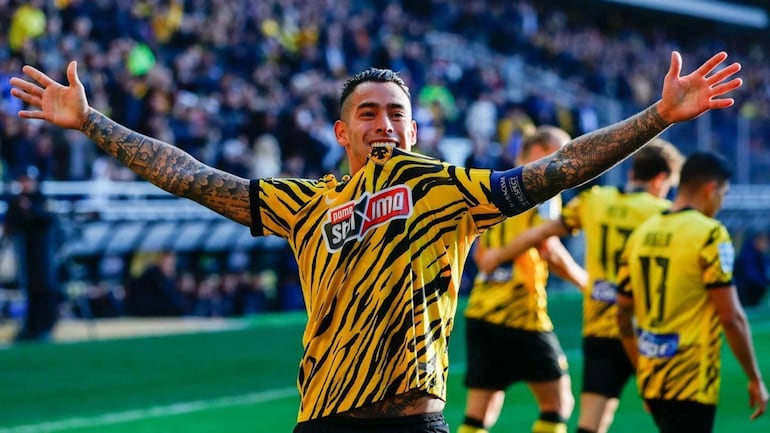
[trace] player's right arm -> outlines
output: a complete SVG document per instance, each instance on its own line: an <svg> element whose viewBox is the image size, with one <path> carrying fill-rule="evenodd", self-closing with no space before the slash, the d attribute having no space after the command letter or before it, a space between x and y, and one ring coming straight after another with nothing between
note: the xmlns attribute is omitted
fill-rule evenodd
<svg viewBox="0 0 770 433"><path fill-rule="evenodd" d="M750 404L755 410L751 416L752 420L760 416L765 412L768 400L768 391L763 381L756 358L751 335L750 327L743 309L738 298L734 285L711 288L707 291L710 303L714 306L720 321L723 327L726 339L734 355L741 365L749 380L748 385Z"/></svg>
<svg viewBox="0 0 770 433"><path fill-rule="evenodd" d="M122 126L89 106L83 86L78 77L76 62L70 62L67 69L68 86L61 85L40 71L30 66L25 66L23 70L35 83L11 77L12 95L39 110L21 110L18 115L23 118L41 119L61 127L80 130L106 152L143 178L174 195L191 199L237 222L249 226L252 221L249 203L249 180L227 173L204 164L174 145L142 135Z"/></svg>

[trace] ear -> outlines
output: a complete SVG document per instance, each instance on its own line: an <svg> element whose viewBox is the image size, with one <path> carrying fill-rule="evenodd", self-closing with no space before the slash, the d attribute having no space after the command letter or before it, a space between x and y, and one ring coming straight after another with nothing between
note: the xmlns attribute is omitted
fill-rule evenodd
<svg viewBox="0 0 770 433"><path fill-rule="evenodd" d="M655 187L659 189L663 187L663 186L669 179L669 174L665 172L661 172L659 173L653 177L652 181Z"/></svg>
<svg viewBox="0 0 770 433"><path fill-rule="evenodd" d="M412 133L411 146L416 146L417 144L417 124L415 120L411 120L411 127Z"/></svg>
<svg viewBox="0 0 770 433"><path fill-rule="evenodd" d="M704 197L710 198L716 193L719 186L719 182L715 180L710 180L703 184L701 188L702 193Z"/></svg>
<svg viewBox="0 0 770 433"><path fill-rule="evenodd" d="M349 142L347 128L347 124L341 120L337 120L334 124L335 137L338 143L339 144L344 147L349 147Z"/></svg>

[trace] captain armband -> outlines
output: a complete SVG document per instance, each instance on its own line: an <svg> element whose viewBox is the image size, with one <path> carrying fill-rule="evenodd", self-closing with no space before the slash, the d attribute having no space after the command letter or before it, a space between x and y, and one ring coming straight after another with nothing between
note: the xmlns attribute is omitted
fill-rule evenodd
<svg viewBox="0 0 770 433"><path fill-rule="evenodd" d="M523 212L535 206L537 203L530 198L525 189L522 177L523 168L520 166L504 171L496 171L491 174L491 189L492 201L501 211L505 215L510 217Z"/></svg>

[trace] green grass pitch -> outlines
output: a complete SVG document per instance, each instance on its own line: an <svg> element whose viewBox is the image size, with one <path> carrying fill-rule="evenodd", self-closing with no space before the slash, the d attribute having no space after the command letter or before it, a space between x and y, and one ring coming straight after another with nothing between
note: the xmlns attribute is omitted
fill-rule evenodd
<svg viewBox="0 0 770 433"><path fill-rule="evenodd" d="M220 432L292 432L298 406L295 379L301 352L301 337L304 315L300 313L281 313L243 319L244 329L217 332L60 344L36 344L13 346L0 351L0 433L69 432L89 433ZM750 423L745 376L724 344L721 401L717 413L716 432L770 432L770 415ZM568 354L576 393L580 385L580 298L562 295L551 297L550 308L561 342ZM465 391L462 384L464 363L464 322L461 318L462 301L450 351L451 361L446 418L454 430L463 417ZM516 385L509 390L501 417L493 432L526 432L537 415L536 404L525 385ZM634 384L626 387L612 432L655 432L650 416L643 411ZM770 313L751 314L755 344L763 373L770 376ZM570 422L570 432L575 430L577 408Z"/></svg>

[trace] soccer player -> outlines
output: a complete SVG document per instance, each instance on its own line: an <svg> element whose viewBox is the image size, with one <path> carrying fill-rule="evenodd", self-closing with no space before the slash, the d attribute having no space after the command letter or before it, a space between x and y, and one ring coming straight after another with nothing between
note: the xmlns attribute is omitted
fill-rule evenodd
<svg viewBox="0 0 770 433"><path fill-rule="evenodd" d="M32 81L11 77L11 94L36 109L18 111L21 118L42 119L58 126L80 130L101 148L140 176L168 192L194 201L250 228L253 236L277 235L287 239L297 260L308 319L303 337L304 350L297 379L300 401L296 433L328 431L419 432L449 432L442 413L445 404L449 339L454 322L458 290L464 261L476 236L497 223L601 174L676 122L692 119L707 111L731 106L735 100L723 96L742 85L742 79L734 77L741 64L723 65L728 54L718 52L689 75L680 76L682 63L679 52L673 52L659 101L626 120L575 139L547 158L505 171L461 168L409 152L416 142L417 125L412 118L410 94L402 79L391 70L368 69L346 80L340 96L340 119L333 124L337 142L345 149L351 173L339 180L330 175L317 180L289 178L245 179L203 164L174 145L131 131L89 106L75 61L68 65L66 86L31 66L22 68Z"/></svg>
<svg viewBox="0 0 770 433"><path fill-rule="evenodd" d="M539 433L566 432L566 421L571 414L574 404L566 357L553 330L553 325L547 311L546 285L549 267L558 275L580 287L586 284L587 273L575 262L557 236L544 241L539 248L532 248L489 272L481 272L477 274L465 312L466 322L467 372L464 380L468 390L464 420L457 433L486 433L496 422L500 414L507 387L522 380L528 385L538 403L540 414L531 431ZM558 195L545 203L506 220L483 233L477 242L477 252L500 247L523 231L557 215L561 209L561 200ZM516 164L525 164L553 153L571 139L564 130L551 126L541 126L532 134L524 138Z"/></svg>
<svg viewBox="0 0 770 433"><path fill-rule="evenodd" d="M565 236L583 231L585 236L585 264L590 280L584 290L583 309L583 382L581 391L578 432L606 432L610 426L619 403L619 396L634 371L620 341L617 327L614 285L618 259L627 237L633 229L650 216L670 207L670 202L664 198L677 178L683 157L670 142L657 138L633 155L628 183L622 188L611 186L595 186L580 193L567 204L560 219L552 220L524 233L500 250L488 251L479 267L484 270L501 261L552 236Z"/></svg>
<svg viewBox="0 0 770 433"><path fill-rule="evenodd" d="M714 218L728 189L731 169L725 158L712 153L693 153L683 165L678 192L670 210L651 217L636 229L630 237L622 255L618 279L618 321L624 345L632 362L636 365L638 389L661 432L712 432L720 384L720 351L722 330L732 351L747 375L750 406L756 408L750 419L755 419L764 413L769 395L756 361L748 322L740 304L732 280L734 253L730 237L725 227ZM636 319L637 333L632 323L632 317Z"/></svg>

